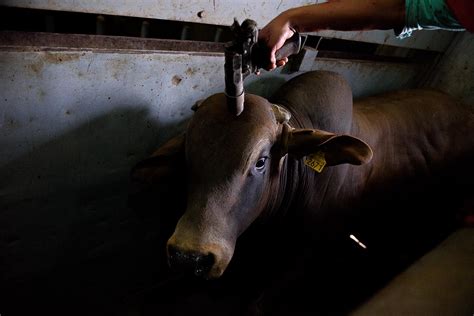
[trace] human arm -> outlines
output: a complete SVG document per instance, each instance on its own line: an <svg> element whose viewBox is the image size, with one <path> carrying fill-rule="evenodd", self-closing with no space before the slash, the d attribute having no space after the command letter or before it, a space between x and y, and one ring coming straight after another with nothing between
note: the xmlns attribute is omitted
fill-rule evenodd
<svg viewBox="0 0 474 316"><path fill-rule="evenodd" d="M259 38L269 47L269 63L268 70L273 69L277 66L285 65L286 59L279 61L275 61L275 52L282 47L286 39L290 38L294 33L293 29L301 33L317 31L327 29L346 31L354 30L385 29L399 28L403 27L405 19L405 0L332 0L328 2L300 7L287 10L276 17L259 32Z"/></svg>

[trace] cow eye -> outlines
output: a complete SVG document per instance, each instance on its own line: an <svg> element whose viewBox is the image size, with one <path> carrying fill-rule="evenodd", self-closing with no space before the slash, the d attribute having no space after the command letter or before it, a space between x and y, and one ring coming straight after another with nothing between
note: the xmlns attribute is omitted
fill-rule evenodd
<svg viewBox="0 0 474 316"><path fill-rule="evenodd" d="M255 166L255 168L257 171L262 172L264 170L267 158L268 157L261 157L257 162Z"/></svg>

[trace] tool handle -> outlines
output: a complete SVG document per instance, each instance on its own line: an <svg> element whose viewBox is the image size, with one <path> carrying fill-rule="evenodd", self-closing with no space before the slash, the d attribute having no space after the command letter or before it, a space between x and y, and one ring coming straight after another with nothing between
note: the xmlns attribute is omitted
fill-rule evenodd
<svg viewBox="0 0 474 316"><path fill-rule="evenodd" d="M277 61L295 54L299 53L303 47L306 41L307 36L302 36L296 31L291 38L287 39L281 48L276 51L275 56ZM252 52L252 60L253 66L252 71L258 70L260 68L266 68L269 62L268 58L269 54L269 49L264 42L259 42L255 49Z"/></svg>
<svg viewBox="0 0 474 316"><path fill-rule="evenodd" d="M294 54L298 54L302 47L302 42L303 44L302 37L298 34L300 33L295 32L291 38L287 39L281 48L276 51L275 56L277 61Z"/></svg>

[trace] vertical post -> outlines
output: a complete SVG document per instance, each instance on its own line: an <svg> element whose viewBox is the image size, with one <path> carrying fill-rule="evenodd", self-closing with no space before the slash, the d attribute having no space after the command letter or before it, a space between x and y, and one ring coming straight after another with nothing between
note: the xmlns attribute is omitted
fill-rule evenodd
<svg viewBox="0 0 474 316"><path fill-rule="evenodd" d="M147 21L143 21L141 25L141 28L140 37L145 38L147 38L149 35L149 29L150 23Z"/></svg>
<svg viewBox="0 0 474 316"><path fill-rule="evenodd" d="M96 17L96 35L104 35L105 33L105 17L101 15L100 15Z"/></svg>

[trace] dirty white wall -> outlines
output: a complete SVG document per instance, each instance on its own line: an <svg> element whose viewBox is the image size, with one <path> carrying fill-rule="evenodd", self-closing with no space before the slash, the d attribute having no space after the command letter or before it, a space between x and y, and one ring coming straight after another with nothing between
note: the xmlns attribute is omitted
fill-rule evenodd
<svg viewBox="0 0 474 316"><path fill-rule="evenodd" d="M19 298L42 306L60 298L71 304L81 303L67 300L75 293L85 300L93 299L113 302L139 287L152 285L157 264L154 229L138 219L127 207L128 175L131 167L167 138L181 131L192 112L190 108L196 101L224 89L223 55L193 52L101 51L95 50L4 46L0 43L0 282L0 297L13 300ZM227 25L238 11L239 18L250 17L263 24L283 9L312 1L266 1L260 6L251 1L174 1L138 1L132 5L127 1L42 1L2 0L1 5L162 18ZM395 38L392 31L330 32L325 35L441 51L447 50L447 55L433 71L430 83L472 101L474 76L471 57L474 48L471 35L459 34L452 46L453 33L435 31L421 34L402 42ZM416 66L360 61L317 59L307 69L326 69L340 72L350 81L356 97L393 89L415 86L419 70ZM284 81L297 74L285 75L279 70L246 80L247 91L268 96ZM196 14L203 10L202 19Z"/></svg>

